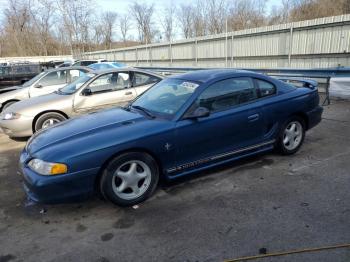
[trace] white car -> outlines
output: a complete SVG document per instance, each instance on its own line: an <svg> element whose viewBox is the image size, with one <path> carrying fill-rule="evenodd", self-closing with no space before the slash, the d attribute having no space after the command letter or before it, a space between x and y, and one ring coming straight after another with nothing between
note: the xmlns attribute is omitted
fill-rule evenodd
<svg viewBox="0 0 350 262"><path fill-rule="evenodd" d="M26 82L21 86L17 86L0 89L0 112L4 111L8 107L16 102L31 98L48 94L58 90L60 88L72 82L81 76L88 72L92 72L92 69L85 67L67 67L65 68L61 68L45 71L39 74L30 80Z"/></svg>

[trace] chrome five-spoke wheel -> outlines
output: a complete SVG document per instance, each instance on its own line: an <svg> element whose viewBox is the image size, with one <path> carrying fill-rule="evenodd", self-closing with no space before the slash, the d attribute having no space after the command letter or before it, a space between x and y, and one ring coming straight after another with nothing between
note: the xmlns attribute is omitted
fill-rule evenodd
<svg viewBox="0 0 350 262"><path fill-rule="evenodd" d="M281 130L280 137L278 141L278 146L282 154L286 154L287 155L292 154L298 151L303 142L305 134L305 123L303 119L299 117L295 116L297 117L293 117L287 121L284 125Z"/></svg>
<svg viewBox="0 0 350 262"><path fill-rule="evenodd" d="M120 155L111 160L103 171L100 181L100 192L105 198L120 206L128 206L137 204L147 199L155 191L159 178L159 171L157 162L149 154L142 152L128 152Z"/></svg>
<svg viewBox="0 0 350 262"><path fill-rule="evenodd" d="M283 142L285 147L289 150L293 150L298 147L302 140L303 133L302 132L303 129L301 124L297 121L291 121L285 129L284 133Z"/></svg>
<svg viewBox="0 0 350 262"><path fill-rule="evenodd" d="M114 180L112 185L114 193L121 198L128 200L129 199L135 199L142 195L146 191L150 185L151 179L151 171L148 165L141 161L137 160L133 160L125 163L120 166L114 174Z"/></svg>

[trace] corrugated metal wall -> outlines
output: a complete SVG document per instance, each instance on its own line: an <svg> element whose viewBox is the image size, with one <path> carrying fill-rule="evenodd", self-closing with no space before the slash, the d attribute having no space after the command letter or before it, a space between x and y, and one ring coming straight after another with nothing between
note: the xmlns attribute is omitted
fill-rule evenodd
<svg viewBox="0 0 350 262"><path fill-rule="evenodd" d="M292 23L264 27L232 32L224 34L203 37L168 43L145 45L121 49L99 51L82 54L82 58L103 58L120 61L132 66L187 67L226 67L259 68L279 68L283 67L300 68L320 68L342 66L350 66L350 15L342 15Z"/></svg>

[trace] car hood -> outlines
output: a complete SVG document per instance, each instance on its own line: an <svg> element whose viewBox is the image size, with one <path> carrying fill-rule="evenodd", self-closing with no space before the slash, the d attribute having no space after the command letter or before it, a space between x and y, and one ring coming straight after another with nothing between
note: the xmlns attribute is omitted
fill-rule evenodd
<svg viewBox="0 0 350 262"><path fill-rule="evenodd" d="M34 116L44 111L51 110L56 110L65 111L66 107L72 107L72 99L71 95L61 95L56 93L52 93L46 95L35 97L15 103L5 110L5 112L9 111L19 113L25 116Z"/></svg>
<svg viewBox="0 0 350 262"><path fill-rule="evenodd" d="M12 87L8 87L10 88L0 89L0 103L2 103L12 99L16 99L20 100L23 99L28 98L28 88L24 88L20 87L16 88ZM5 90L5 92L1 92L4 90Z"/></svg>
<svg viewBox="0 0 350 262"><path fill-rule="evenodd" d="M10 86L12 87L0 88L0 94L15 90L20 89L23 87L21 86Z"/></svg>
<svg viewBox="0 0 350 262"><path fill-rule="evenodd" d="M138 113L123 110L117 108L93 113L65 121L55 126L38 132L28 141L26 148L29 154L33 155L39 151L42 151L49 148L52 149L57 148L57 149L65 147L68 150L75 150L72 147L73 143L78 141L83 144L92 143L90 144L97 143L102 146L105 143L110 143L110 139L106 137L113 137L114 142L124 138L129 133L125 129L130 129L130 126L140 125L144 121L152 121ZM120 134L122 129L127 132L122 135ZM115 130L118 129L119 133Z"/></svg>

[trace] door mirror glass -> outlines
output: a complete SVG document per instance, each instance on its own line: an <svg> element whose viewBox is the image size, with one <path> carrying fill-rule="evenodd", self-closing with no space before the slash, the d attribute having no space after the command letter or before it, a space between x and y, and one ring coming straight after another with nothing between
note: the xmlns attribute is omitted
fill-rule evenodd
<svg viewBox="0 0 350 262"><path fill-rule="evenodd" d="M88 96L92 95L92 92L90 88L87 88L83 89L81 94L84 96Z"/></svg>
<svg viewBox="0 0 350 262"><path fill-rule="evenodd" d="M207 117L210 115L210 110L205 107L199 107L197 108L191 113L187 116L184 118L189 119L195 119Z"/></svg>

